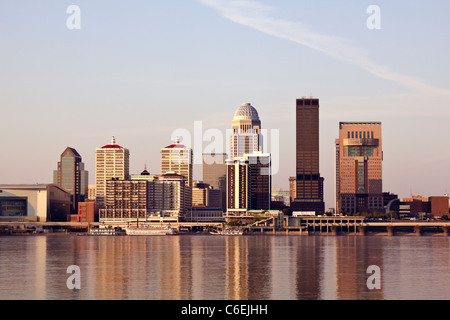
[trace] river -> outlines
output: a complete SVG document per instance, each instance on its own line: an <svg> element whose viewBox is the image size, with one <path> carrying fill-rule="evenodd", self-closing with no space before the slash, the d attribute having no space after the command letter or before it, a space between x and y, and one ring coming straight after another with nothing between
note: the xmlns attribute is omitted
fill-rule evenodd
<svg viewBox="0 0 450 320"><path fill-rule="evenodd" d="M65 235L38 235L34 236L0 236L0 299L64 300L81 299L129 300L134 299L165 300L305 300L335 300L356 299L381 300L414 299L450 299L450 237L434 236L360 236L356 235L336 236L222 236L200 235L152 236L87 236ZM77 277L71 284L78 283L79 287L69 289L68 278ZM68 266L78 266L78 272L68 274ZM378 287L369 288L368 282L373 284L378 283Z"/></svg>

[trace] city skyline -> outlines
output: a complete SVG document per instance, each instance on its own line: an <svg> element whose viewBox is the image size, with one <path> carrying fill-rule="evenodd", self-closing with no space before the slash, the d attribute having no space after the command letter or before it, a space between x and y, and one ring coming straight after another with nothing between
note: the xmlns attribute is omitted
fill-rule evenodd
<svg viewBox="0 0 450 320"><path fill-rule="evenodd" d="M152 174L159 172L159 149L166 145L174 129L183 128L193 132L194 121L202 121L204 129L215 128L225 133L235 110L242 102L250 102L258 111L265 128L280 130L280 170L273 178L273 187L288 189L288 177L295 175L295 99L311 95L320 99L320 172L324 179L325 209L334 206L334 142L340 121L378 121L383 123L383 189L404 196L415 194L426 196L448 193L450 151L447 147L448 120L449 45L443 36L449 25L445 14L450 4L444 1L432 1L425 4L418 1L376 2L381 9L381 30L369 30L366 26L368 2L356 5L348 1L337 4L327 0L317 4L301 2L289 3L246 1L234 1L233 5L218 1L203 1L135 4L113 1L105 5L76 1L81 9L81 30L68 30L66 24L68 3L42 5L31 1L20 4L4 3L0 5L1 40L6 46L0 64L2 70L0 103L2 110L0 128L4 141L0 169L0 183L50 183L55 164L62 150L69 146L75 148L82 156L93 185L95 168L95 149L114 136L130 150L130 173L140 173L146 164ZM289 35L281 27L275 30L269 21L292 23L294 32ZM194 174L194 181L202 176L198 170ZM30 152L34 159L29 163ZM337 48L337 55L330 54Z"/></svg>

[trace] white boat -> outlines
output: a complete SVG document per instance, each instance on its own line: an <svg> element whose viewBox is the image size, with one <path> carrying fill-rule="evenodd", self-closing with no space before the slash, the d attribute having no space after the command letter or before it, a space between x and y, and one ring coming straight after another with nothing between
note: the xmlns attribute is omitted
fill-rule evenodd
<svg viewBox="0 0 450 320"><path fill-rule="evenodd" d="M122 235L125 233L119 228L113 228L111 227L109 228L105 226L102 225L97 228L91 228L89 231L89 235Z"/></svg>
<svg viewBox="0 0 450 320"><path fill-rule="evenodd" d="M173 235L177 233L175 229L169 226L142 226L140 227L127 227L126 226L125 231L127 235Z"/></svg>
<svg viewBox="0 0 450 320"><path fill-rule="evenodd" d="M243 231L242 230L232 229L226 229L221 231L215 232L210 232L211 234L216 235L243 235Z"/></svg>

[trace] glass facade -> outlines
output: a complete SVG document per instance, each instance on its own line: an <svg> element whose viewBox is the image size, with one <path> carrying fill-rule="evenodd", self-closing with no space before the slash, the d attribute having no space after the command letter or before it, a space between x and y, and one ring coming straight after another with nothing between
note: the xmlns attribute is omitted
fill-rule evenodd
<svg viewBox="0 0 450 320"><path fill-rule="evenodd" d="M16 197L14 198L0 198L0 216L6 217L11 216L27 216L27 199L25 198L21 199Z"/></svg>
<svg viewBox="0 0 450 320"><path fill-rule="evenodd" d="M61 155L60 160L57 165L57 170L54 171L54 184L66 190L70 193L72 205L71 209L71 213L74 214L78 213L78 203L86 200L88 189L88 172L84 170L84 164L80 155L75 149L68 147Z"/></svg>

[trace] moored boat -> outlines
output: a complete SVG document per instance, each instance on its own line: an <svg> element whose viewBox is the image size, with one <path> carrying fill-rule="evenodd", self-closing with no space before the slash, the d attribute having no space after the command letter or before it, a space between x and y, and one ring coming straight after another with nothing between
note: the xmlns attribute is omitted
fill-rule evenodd
<svg viewBox="0 0 450 320"><path fill-rule="evenodd" d="M117 227L107 227L103 225L102 225L97 228L92 228L90 229L88 234L91 235L111 235L115 236L120 235L124 235L125 233L121 228Z"/></svg>
<svg viewBox="0 0 450 320"><path fill-rule="evenodd" d="M127 227L126 226L125 231L127 235L173 235L177 233L176 229L175 229L170 226L141 226L139 227Z"/></svg>
<svg viewBox="0 0 450 320"><path fill-rule="evenodd" d="M217 235L243 235L243 231L242 230L234 229L225 229L225 230L214 232L210 232L210 234Z"/></svg>

